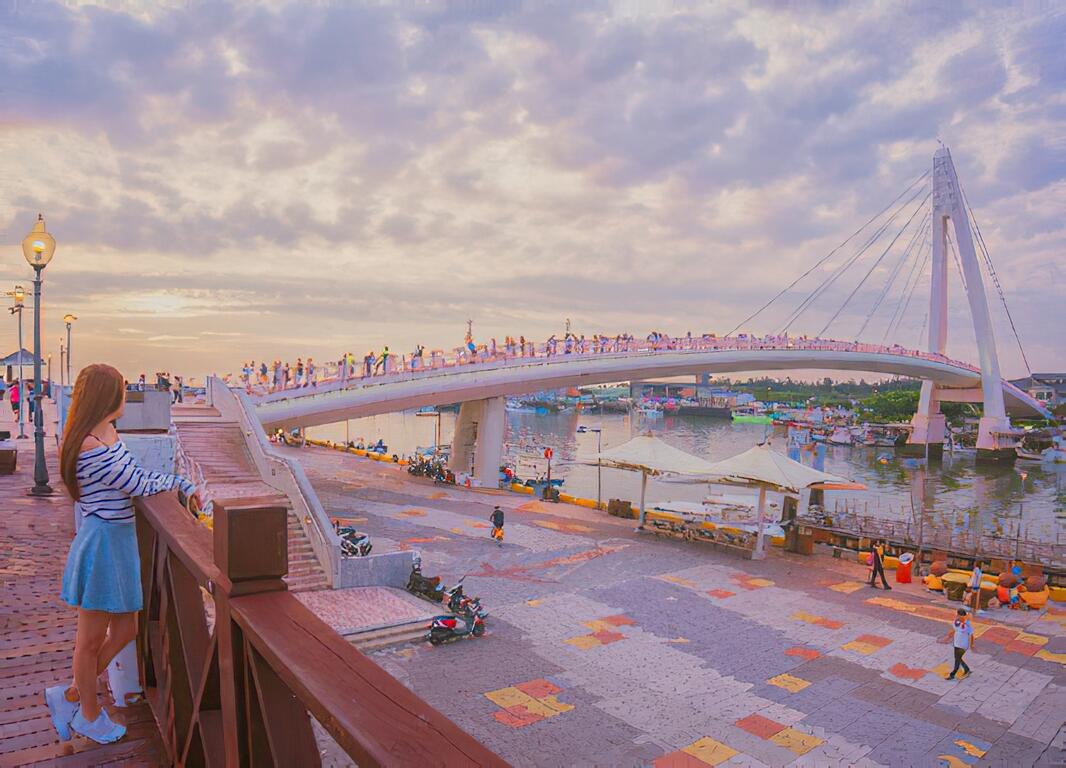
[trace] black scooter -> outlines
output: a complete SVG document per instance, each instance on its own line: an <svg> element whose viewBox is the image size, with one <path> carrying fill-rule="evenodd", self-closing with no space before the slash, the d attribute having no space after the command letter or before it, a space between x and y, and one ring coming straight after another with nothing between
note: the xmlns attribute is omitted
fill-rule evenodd
<svg viewBox="0 0 1066 768"><path fill-rule="evenodd" d="M435 646L460 639L469 636L480 637L484 635L486 630L485 619L487 612L481 609L477 600L467 601L464 612L461 616L445 615L438 616L433 619L425 639Z"/></svg>
<svg viewBox="0 0 1066 768"><path fill-rule="evenodd" d="M426 577L421 574L421 561L415 561L406 588L411 593L437 603L443 602L444 586L439 576L433 577Z"/></svg>
<svg viewBox="0 0 1066 768"><path fill-rule="evenodd" d="M347 557L359 557L369 555L372 549L372 544L368 534L358 532L355 528L348 526L338 526L336 530L341 540L341 548L342 556Z"/></svg>

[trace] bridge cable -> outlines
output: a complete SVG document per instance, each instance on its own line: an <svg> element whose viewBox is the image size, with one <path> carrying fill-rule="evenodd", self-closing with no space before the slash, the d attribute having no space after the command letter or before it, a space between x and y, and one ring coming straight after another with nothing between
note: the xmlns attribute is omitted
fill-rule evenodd
<svg viewBox="0 0 1066 768"><path fill-rule="evenodd" d="M957 252L949 230L945 229L945 233L947 248L951 255L962 284L964 291L968 292L966 277L961 264L961 260Z"/></svg>
<svg viewBox="0 0 1066 768"><path fill-rule="evenodd" d="M927 247L932 245L926 230L926 237L916 253L916 258L904 286L904 290L897 303L882 340L882 344L885 344L893 331L898 328L920 279L930 258L930 251Z"/></svg>
<svg viewBox="0 0 1066 768"><path fill-rule="evenodd" d="M896 209L890 217L870 236L857 253L833 270L830 276L816 287L791 314L787 322L777 335L784 335L796 320L840 277L877 241L899 214L924 191L924 185Z"/></svg>
<svg viewBox="0 0 1066 768"><path fill-rule="evenodd" d="M981 249L988 272L996 289L1004 309L1027 371L1031 378L1032 372L1026 354L1014 321L1006 301L1005 294L993 264L983 236L965 192L960 181L959 186L962 193L963 199L969 213L969 219L971 223L971 228Z"/></svg>
<svg viewBox="0 0 1066 768"><path fill-rule="evenodd" d="M892 201L862 225L846 239L833 249L829 253L777 294L726 334L726 336L730 336L742 327L759 315L802 280L823 264L874 221L890 208L912 188L926 178L930 172L926 171L914 181Z"/></svg>
<svg viewBox="0 0 1066 768"><path fill-rule="evenodd" d="M931 190L926 195L907 221L866 273L857 285L853 289L844 302L818 334L820 338L840 315L877 267L906 230L917 215L925 206L932 194Z"/></svg>
<svg viewBox="0 0 1066 768"><path fill-rule="evenodd" d="M931 208L922 219L918 227L914 229L913 235L901 255L867 317L863 323L856 337L857 340L861 338L865 330L877 312L902 270L903 265L909 260L920 237L924 234L927 223L931 221Z"/></svg>

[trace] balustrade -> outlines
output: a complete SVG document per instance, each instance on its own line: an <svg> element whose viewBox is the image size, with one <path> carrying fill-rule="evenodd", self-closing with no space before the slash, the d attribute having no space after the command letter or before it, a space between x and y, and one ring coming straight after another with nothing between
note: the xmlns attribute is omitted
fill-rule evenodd
<svg viewBox="0 0 1066 768"><path fill-rule="evenodd" d="M138 651L142 680L171 764L194 766L320 766L320 753L310 721L313 716L358 766L502 766L507 764L359 652L287 591L282 578L288 570L286 509L278 506L242 506L238 503L215 502L213 533L195 521L170 493L137 500L137 524L145 607L139 622Z"/></svg>

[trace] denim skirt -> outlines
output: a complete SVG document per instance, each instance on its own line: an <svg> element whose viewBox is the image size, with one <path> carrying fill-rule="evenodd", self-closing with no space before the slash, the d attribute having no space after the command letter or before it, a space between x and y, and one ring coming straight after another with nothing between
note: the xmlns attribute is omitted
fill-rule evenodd
<svg viewBox="0 0 1066 768"><path fill-rule="evenodd" d="M135 521L107 521L90 514L82 519L80 527L71 547L63 576L61 597L68 604L86 609L111 613L126 613L140 611L143 605L139 556Z"/></svg>

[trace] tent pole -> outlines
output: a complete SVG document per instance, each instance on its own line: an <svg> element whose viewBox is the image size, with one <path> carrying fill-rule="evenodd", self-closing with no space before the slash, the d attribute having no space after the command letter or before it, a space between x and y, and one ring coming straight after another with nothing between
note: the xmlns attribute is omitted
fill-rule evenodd
<svg viewBox="0 0 1066 768"><path fill-rule="evenodd" d="M765 556L764 523L766 499L766 485L760 485L759 490L757 518L757 535L753 559L763 559Z"/></svg>
<svg viewBox="0 0 1066 768"><path fill-rule="evenodd" d="M641 492L639 519L637 530L643 530L645 523L645 502L647 479L648 475L647 471L642 471Z"/></svg>

